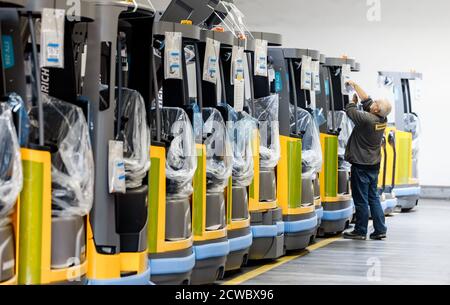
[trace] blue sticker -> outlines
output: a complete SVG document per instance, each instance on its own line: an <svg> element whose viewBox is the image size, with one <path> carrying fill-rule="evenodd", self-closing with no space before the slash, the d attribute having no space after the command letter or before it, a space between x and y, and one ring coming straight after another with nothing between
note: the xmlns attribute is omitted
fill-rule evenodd
<svg viewBox="0 0 450 305"><path fill-rule="evenodd" d="M3 65L5 69L9 69L13 67L15 64L14 48L12 36L8 35L2 35L2 57Z"/></svg>
<svg viewBox="0 0 450 305"><path fill-rule="evenodd" d="M329 80L325 80L325 90L326 96L330 96L330 91Z"/></svg>
<svg viewBox="0 0 450 305"><path fill-rule="evenodd" d="M282 90L282 81L281 72L277 71L275 73L275 91L276 93L280 93Z"/></svg>

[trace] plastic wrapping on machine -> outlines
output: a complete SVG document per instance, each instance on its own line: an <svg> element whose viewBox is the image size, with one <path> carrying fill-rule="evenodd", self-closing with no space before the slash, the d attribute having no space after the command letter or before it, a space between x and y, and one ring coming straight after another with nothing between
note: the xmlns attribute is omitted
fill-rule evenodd
<svg viewBox="0 0 450 305"><path fill-rule="evenodd" d="M354 126L350 119L348 117L345 111L335 111L334 115L336 127L339 131L338 142L338 149L339 169L343 169L350 170L351 164L345 161L345 152L347 144L353 130ZM332 115L334 114L330 111L328 114L328 124L329 124L328 128L331 129Z"/></svg>
<svg viewBox="0 0 450 305"><path fill-rule="evenodd" d="M44 125L45 145L50 148L51 153L52 171L52 215L57 217L62 216L87 215L90 211L93 203L94 183L94 163L87 123L82 110L76 106L49 96L43 95L42 97L44 114L45 118ZM38 131L38 114L37 107L33 107L30 112L31 130L31 135L37 138Z"/></svg>
<svg viewBox="0 0 450 305"><path fill-rule="evenodd" d="M163 140L170 143L166 155L166 165L167 195L171 197L187 197L191 195L193 191L192 184L192 180L196 170L197 166L196 149L193 129L188 116L183 109L174 107L163 107L161 110L161 135ZM155 120L155 114L151 117ZM152 124L153 128L157 124Z"/></svg>
<svg viewBox="0 0 450 305"><path fill-rule="evenodd" d="M202 110L203 122L204 120L203 131L204 143L206 147L206 154L207 164L206 168L207 186L207 191L218 192L222 192L227 185L229 179L232 174L233 164L233 156L231 140L229 136L226 124L220 112L214 108L205 108Z"/></svg>
<svg viewBox="0 0 450 305"><path fill-rule="evenodd" d="M21 161L20 148L15 127L13 121L12 113L10 107L2 103L0 106L0 227L8 223L9 221L8 215L11 213L12 209L16 202L22 188L23 184L22 165Z"/></svg>
<svg viewBox="0 0 450 305"><path fill-rule="evenodd" d="M19 144L22 148L23 147L27 146L29 134L29 130L30 124L28 114L28 110L26 104L20 96L15 93L9 94L7 103L13 112L13 116L17 117L17 121L19 122L20 126L19 130L17 130L18 134Z"/></svg>
<svg viewBox="0 0 450 305"><path fill-rule="evenodd" d="M252 145L252 138L253 132L257 127L257 121L251 116L245 112L237 112L230 106L228 106L229 118L228 130L233 146L233 164L232 177L234 186L238 186L245 187L250 185L254 176L254 167Z"/></svg>
<svg viewBox="0 0 450 305"><path fill-rule="evenodd" d="M302 133L302 160L303 174L306 176L311 176L315 172L320 172L322 167L322 151L320 139L320 134L314 118L307 110L297 107L297 131ZM290 118L291 132L295 132L295 121L294 106L290 104Z"/></svg>
<svg viewBox="0 0 450 305"><path fill-rule="evenodd" d="M413 176L414 178L418 178L417 167L419 155L419 151L421 130L421 126L419 117L416 114L412 113L405 113L404 116L404 122L405 130L410 131L412 134L412 148L413 172Z"/></svg>
<svg viewBox="0 0 450 305"><path fill-rule="evenodd" d="M279 126L278 114L279 112L279 97L277 94L257 99L253 102L255 111L253 115L258 121L261 139L260 150L260 166L263 168L273 168L277 166L280 158L280 149Z"/></svg>
<svg viewBox="0 0 450 305"><path fill-rule="evenodd" d="M145 103L143 98L139 92L131 89L122 89L122 95L121 120L122 124L119 138L118 140L123 141L125 171L127 188L136 188L142 185L142 181L145 177L150 167L150 156L149 151L151 143L150 129L147 121L147 117Z"/></svg>

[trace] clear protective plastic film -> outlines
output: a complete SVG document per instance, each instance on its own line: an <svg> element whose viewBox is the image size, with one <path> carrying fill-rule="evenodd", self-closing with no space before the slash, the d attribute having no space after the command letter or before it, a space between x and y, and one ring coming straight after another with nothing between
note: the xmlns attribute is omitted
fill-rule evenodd
<svg viewBox="0 0 450 305"><path fill-rule="evenodd" d="M45 145L51 148L52 171L52 212L53 216L70 216L77 215L82 216L87 215L90 211L93 203L94 185L94 165L93 156L89 133L88 125L84 116L82 109L74 105L43 94L43 104L45 116L44 126L45 130ZM38 112L36 107L33 107L30 112L31 130L32 135L36 137L38 133L38 126L37 122Z"/></svg>
<svg viewBox="0 0 450 305"><path fill-rule="evenodd" d="M165 167L166 171L167 187L167 194L171 197L187 197L191 195L193 191L192 184L192 180L197 167L197 161L194 134L191 123L187 114L183 109L174 107L163 107L161 110L161 117L162 127L161 125L162 139L165 141L170 141L170 145L167 150ZM155 128L156 124L152 123L152 128ZM151 117L155 120L155 115Z"/></svg>
<svg viewBox="0 0 450 305"><path fill-rule="evenodd" d="M347 64L343 64L341 68L341 82L342 94L345 95L350 95L353 91L352 87L347 85L347 82L351 80L351 65Z"/></svg>
<svg viewBox="0 0 450 305"><path fill-rule="evenodd" d="M263 168L272 168L276 167L280 158L280 149L279 126L278 113L279 115L279 96L277 94L254 100L254 104L255 112L254 117L257 118L259 127L261 140L260 145L260 166Z"/></svg>
<svg viewBox="0 0 450 305"><path fill-rule="evenodd" d="M8 216L12 211L12 210L22 189L23 183L23 175L20 148L15 127L13 122L13 118L11 109L6 103L0 104L0 228L10 222Z"/></svg>
<svg viewBox="0 0 450 305"><path fill-rule="evenodd" d="M297 130L303 134L302 141L302 161L303 175L308 177L315 173L320 172L322 167L322 151L320 139L320 134L313 116L307 111L297 106ZM290 105L290 117L291 131L295 131L295 121L294 106Z"/></svg>
<svg viewBox="0 0 450 305"><path fill-rule="evenodd" d="M301 90L311 90L313 89L312 84L312 58L309 56L302 56L301 73L301 87L300 85Z"/></svg>
<svg viewBox="0 0 450 305"><path fill-rule="evenodd" d="M268 64L267 60L268 50L268 42L267 40L255 39L255 44L254 65L254 75L257 76L267 77L268 75Z"/></svg>
<svg viewBox="0 0 450 305"><path fill-rule="evenodd" d="M182 33L178 32L165 32L165 51L164 57L165 63L164 65L165 79L183 79L182 62Z"/></svg>
<svg viewBox="0 0 450 305"><path fill-rule="evenodd" d="M11 110L13 114L13 116L17 117L20 128L15 130L18 132L19 146L23 147L27 146L29 138L30 120L29 120L27 104L23 100L19 95L15 93L9 94L7 103Z"/></svg>
<svg viewBox="0 0 450 305"><path fill-rule="evenodd" d="M207 37L206 41L205 56L204 63L203 76L203 80L216 84L217 82L219 70L220 42Z"/></svg>
<svg viewBox="0 0 450 305"><path fill-rule="evenodd" d="M214 108L204 108L202 112L204 124L203 127L203 131L204 143L206 147L206 152L207 164L206 168L207 180L207 187L208 191L218 192L222 192L225 188L232 173L233 163L233 157L232 144L228 132L226 124L220 112Z"/></svg>
<svg viewBox="0 0 450 305"><path fill-rule="evenodd" d="M254 163L252 145L252 136L257 128L257 120L245 112L237 112L230 106L228 106L229 117L227 125L230 137L232 141L233 149L233 164L232 177L234 186L238 186L245 187L250 185L253 179L254 173Z"/></svg>
<svg viewBox="0 0 450 305"><path fill-rule="evenodd" d="M61 9L44 8L42 12L41 31L41 67L64 68L64 45L65 23L65 10Z"/></svg>
<svg viewBox="0 0 450 305"><path fill-rule="evenodd" d="M123 141L123 157L127 188L136 188L142 185L142 181L145 177L150 167L150 157L149 153L150 147L150 129L147 122L147 117L144 99L139 92L129 89L122 89L122 100L123 106L121 107L122 111L121 115L123 124L123 128L120 132L120 140Z"/></svg>
<svg viewBox="0 0 450 305"><path fill-rule="evenodd" d="M348 162L345 161L345 152L347 144L353 130L354 126L352 122L348 117L345 111L338 111L334 113L334 115L336 124L336 128L340 131L338 138L338 147L339 169L346 169L350 170L351 166ZM332 112L328 112L328 128L331 128L332 116L331 118Z"/></svg>
<svg viewBox="0 0 450 305"><path fill-rule="evenodd" d="M413 178L418 178L418 162L419 158L421 127L421 123L419 118L416 114L412 113L404 113L404 122L405 130L412 132L412 147L413 173Z"/></svg>

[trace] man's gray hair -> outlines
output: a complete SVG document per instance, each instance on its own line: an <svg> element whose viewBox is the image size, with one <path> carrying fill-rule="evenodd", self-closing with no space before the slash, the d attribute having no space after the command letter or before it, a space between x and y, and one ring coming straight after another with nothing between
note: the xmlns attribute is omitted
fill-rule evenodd
<svg viewBox="0 0 450 305"><path fill-rule="evenodd" d="M383 117L386 118L391 113L392 109L392 105L390 101L386 99L380 99L375 101L379 107L379 109L380 109L378 114Z"/></svg>

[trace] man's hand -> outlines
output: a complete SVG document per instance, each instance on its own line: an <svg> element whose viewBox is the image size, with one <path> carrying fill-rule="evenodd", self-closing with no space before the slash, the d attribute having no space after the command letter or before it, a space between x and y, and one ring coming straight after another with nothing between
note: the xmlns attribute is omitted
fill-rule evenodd
<svg viewBox="0 0 450 305"><path fill-rule="evenodd" d="M346 85L353 87L357 94L359 98L363 101L367 100L369 97L369 95L355 82L351 80L350 80L346 82Z"/></svg>
<svg viewBox="0 0 450 305"><path fill-rule="evenodd" d="M354 81L350 80L346 82L346 85L350 86L354 88L356 84Z"/></svg>
<svg viewBox="0 0 450 305"><path fill-rule="evenodd" d="M356 93L355 95L354 93L353 98L351 102L355 104L357 104L359 100L358 101L358 97Z"/></svg>

